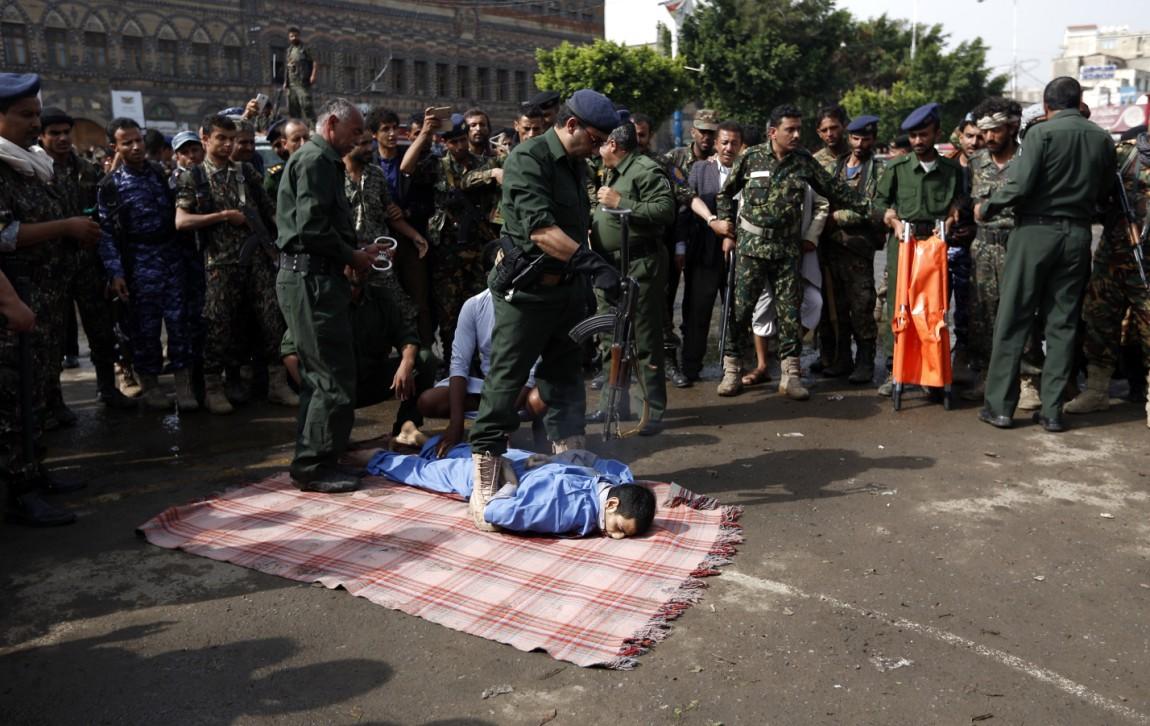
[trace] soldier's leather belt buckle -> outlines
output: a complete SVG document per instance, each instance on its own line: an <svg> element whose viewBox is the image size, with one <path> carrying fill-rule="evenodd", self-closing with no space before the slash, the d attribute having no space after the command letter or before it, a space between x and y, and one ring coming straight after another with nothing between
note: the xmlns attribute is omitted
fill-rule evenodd
<svg viewBox="0 0 1150 726"><path fill-rule="evenodd" d="M542 273L537 282L538 285L546 287L554 287L564 282L566 278L566 275L559 273Z"/></svg>
<svg viewBox="0 0 1150 726"><path fill-rule="evenodd" d="M1018 215L1018 225L1066 226L1064 227L1074 226L1089 227L1089 222L1087 221L1069 217L1040 215Z"/></svg>
<svg viewBox="0 0 1150 726"><path fill-rule="evenodd" d="M739 222L739 228L742 230L763 238L769 239L773 237L775 230L772 228L763 227L752 223L744 218L740 217Z"/></svg>
<svg viewBox="0 0 1150 726"><path fill-rule="evenodd" d="M302 253L297 254L281 253L280 258L280 269L303 274L332 274L337 271L338 264L326 257Z"/></svg>

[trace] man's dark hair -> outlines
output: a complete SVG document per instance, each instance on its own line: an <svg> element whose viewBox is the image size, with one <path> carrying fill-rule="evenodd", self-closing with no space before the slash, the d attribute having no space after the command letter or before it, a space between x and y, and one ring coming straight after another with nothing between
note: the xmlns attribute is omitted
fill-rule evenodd
<svg viewBox="0 0 1150 726"><path fill-rule="evenodd" d="M848 124L849 118L845 110L841 105L835 104L831 104L820 107L816 114L816 127L818 127L825 118L833 118L840 122L844 127Z"/></svg>
<svg viewBox="0 0 1150 726"><path fill-rule="evenodd" d="M217 129L227 131L236 131L236 124L232 119L226 116L218 114L209 114L203 118L200 127L202 134L210 135L213 129Z"/></svg>
<svg viewBox="0 0 1150 726"><path fill-rule="evenodd" d="M960 122L959 131L961 132L965 132L968 126L975 126L977 129L977 124L973 117L966 117Z"/></svg>
<svg viewBox="0 0 1150 726"><path fill-rule="evenodd" d="M526 105L521 108L518 118L539 119L545 118L545 113L543 109L536 105Z"/></svg>
<svg viewBox="0 0 1150 726"><path fill-rule="evenodd" d="M1082 100L1082 89L1080 83L1072 77L1064 76L1053 80L1046 85L1043 95L1043 101L1046 107L1052 110L1078 109Z"/></svg>
<svg viewBox="0 0 1150 726"><path fill-rule="evenodd" d="M297 26L292 25L294 26L289 26L287 30L288 33L293 33L300 34L301 32L300 28Z"/></svg>
<svg viewBox="0 0 1150 726"><path fill-rule="evenodd" d="M480 108L476 107L473 107L466 110L463 115L465 121L468 119L478 116L483 116L487 121L490 128L490 118L487 113Z"/></svg>
<svg viewBox="0 0 1150 726"><path fill-rule="evenodd" d="M369 131L374 135L378 130L380 126L386 123L394 124L398 126L400 122L398 114L393 110L383 107L374 107L369 112L365 120L366 125Z"/></svg>
<svg viewBox="0 0 1150 726"><path fill-rule="evenodd" d="M721 132L724 131L737 134L741 141L744 137L744 131L742 125L733 120L727 120L720 123L717 128L717 132Z"/></svg>
<svg viewBox="0 0 1150 726"><path fill-rule="evenodd" d="M631 123L635 125L641 124L645 124L650 128L654 128L651 117L643 113L633 113L630 118Z"/></svg>
<svg viewBox="0 0 1150 726"><path fill-rule="evenodd" d="M612 130L608 137L608 139L614 142L619 149L630 154L638 146L637 133L633 124L627 123L623 123Z"/></svg>
<svg viewBox="0 0 1150 726"><path fill-rule="evenodd" d="M156 129L147 129L144 134L144 143L146 153L154 156L161 154L165 148L170 148L170 143L161 132Z"/></svg>
<svg viewBox="0 0 1150 726"><path fill-rule="evenodd" d="M615 513L635 522L635 536L641 536L649 530L654 518L656 507L656 499L652 491L643 485L635 484L624 484L613 486L608 492L608 498L616 498L620 501Z"/></svg>
<svg viewBox="0 0 1150 726"><path fill-rule="evenodd" d="M781 104L773 109L770 115L768 128L777 128L782 122L784 118L802 118L802 111L797 107L791 104Z"/></svg>
<svg viewBox="0 0 1150 726"><path fill-rule="evenodd" d="M562 103L557 109L553 125L558 128L564 126L569 119L574 118L578 119L567 103Z"/></svg>
<svg viewBox="0 0 1150 726"><path fill-rule="evenodd" d="M893 144L895 148L909 151L912 148L910 142L908 134L904 133L897 136L894 140Z"/></svg>
<svg viewBox="0 0 1150 726"><path fill-rule="evenodd" d="M489 242L482 248L482 260L485 272L489 272L494 267L496 258L502 247L502 239L497 239Z"/></svg>
<svg viewBox="0 0 1150 726"><path fill-rule="evenodd" d="M1022 113L1022 107L1018 102L1000 97L991 97L986 99L976 106L971 113L976 122L979 119L1001 113L1013 117L1021 119Z"/></svg>
<svg viewBox="0 0 1150 726"><path fill-rule="evenodd" d="M115 143L115 135L118 130L139 129L140 125L133 119L125 117L116 117L106 126L106 133L109 143Z"/></svg>

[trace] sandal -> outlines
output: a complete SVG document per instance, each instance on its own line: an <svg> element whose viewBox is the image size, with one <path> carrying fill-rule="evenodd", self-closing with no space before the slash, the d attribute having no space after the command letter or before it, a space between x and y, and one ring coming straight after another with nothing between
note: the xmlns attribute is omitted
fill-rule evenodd
<svg viewBox="0 0 1150 726"><path fill-rule="evenodd" d="M769 382L770 377L767 371L762 369L756 369L744 375L741 378L742 385L747 387L761 384Z"/></svg>

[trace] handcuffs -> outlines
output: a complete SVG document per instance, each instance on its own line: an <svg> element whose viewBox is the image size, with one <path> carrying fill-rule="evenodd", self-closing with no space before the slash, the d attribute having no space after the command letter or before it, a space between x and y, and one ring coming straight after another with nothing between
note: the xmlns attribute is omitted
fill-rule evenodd
<svg viewBox="0 0 1150 726"><path fill-rule="evenodd" d="M393 263L389 252L394 252L398 246L398 242L395 238L388 236L379 236L374 239L371 244L381 246L377 256L373 261L371 266L374 271L381 272L385 272L393 269Z"/></svg>

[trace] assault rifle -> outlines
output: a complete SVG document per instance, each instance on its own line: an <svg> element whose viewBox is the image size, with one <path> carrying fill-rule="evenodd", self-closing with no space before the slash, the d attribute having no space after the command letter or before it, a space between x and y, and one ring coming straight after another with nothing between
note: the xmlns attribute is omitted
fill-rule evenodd
<svg viewBox="0 0 1150 726"><path fill-rule="evenodd" d="M734 294L736 267L736 252L733 250L726 255L726 278L722 301L722 318L720 322L719 357L721 361L725 351L725 345L729 326L729 322Z"/></svg>
<svg viewBox="0 0 1150 726"><path fill-rule="evenodd" d="M1137 215L1126 192L1125 185L1121 171L1116 172L1117 178L1118 197L1126 220L1125 225L1127 236L1131 245L1136 265L1141 279L1145 287L1150 291L1150 283L1147 278L1144 262L1143 247L1150 235L1150 212L1148 212L1146 221L1140 234L1137 227Z"/></svg>
<svg viewBox="0 0 1150 726"><path fill-rule="evenodd" d="M611 335L610 366L606 384L608 397L603 426L603 440L632 436L646 425L649 417L649 405L644 394L643 411L637 426L633 429L625 432L620 429L624 411L629 410L629 389L637 358L635 343L635 318L639 292L639 283L629 275L629 219L632 209L613 209L603 208L605 212L619 217L621 225L621 271L620 294L613 311L589 317L574 327L569 334L575 342L582 343L592 335Z"/></svg>

